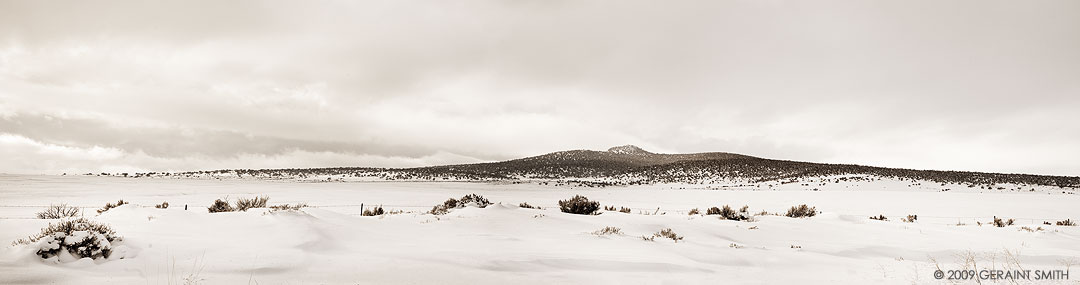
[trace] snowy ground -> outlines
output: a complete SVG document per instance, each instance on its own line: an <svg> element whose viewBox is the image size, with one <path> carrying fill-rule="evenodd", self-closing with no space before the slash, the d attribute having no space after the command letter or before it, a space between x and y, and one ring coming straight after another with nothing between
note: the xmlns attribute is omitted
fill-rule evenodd
<svg viewBox="0 0 1080 285"><path fill-rule="evenodd" d="M960 270L973 260L977 270L1063 270L1080 268L1080 227L1045 225L1041 222L1080 218L1080 197L1068 189L1041 188L1036 191L989 191L957 185L942 193L941 185L912 187L910 181L878 181L821 185L819 192L796 186L711 190L699 185L666 185L595 188L498 183L426 182L371 182L325 183L245 180L190 180L0 175L0 275L0 284L184 284L186 278L202 284L673 284L729 283L902 284L945 283L934 278L934 270ZM35 233L54 220L32 219L34 213L53 202L84 206L86 217L110 224L124 237L125 252L104 260L53 264L42 261L27 246L11 246L6 243ZM799 219L770 215L758 216L754 222L726 221L713 216L687 215L689 209L726 205L749 206L751 212L783 213L791 205L808 204L823 212L817 217ZM314 207L297 212L271 212L262 208L245 212L207 214L206 208L215 198L270 195L270 204L306 202ZM607 212L593 216L562 214L555 204L578 193L607 205L633 208L632 213ZM471 193L480 194L498 204L488 207L459 209L441 217L423 213L436 204ZM359 216L360 203L407 212L368 218ZM661 238L645 242L641 237L669 228L685 238L678 242ZM98 215L93 210L121 198L133 203ZM986 225L995 216L1016 219L1016 225L1000 228ZM1080 275L1074 274L1066 281L1029 280L1018 283L1076 284ZM591 233L609 226L621 228L622 234L597 236ZM918 214L918 222L904 223L899 220L909 214ZM151 206L167 200L172 206L164 211ZM546 209L518 209L520 201ZM869 215L888 215L889 221L869 220Z"/></svg>

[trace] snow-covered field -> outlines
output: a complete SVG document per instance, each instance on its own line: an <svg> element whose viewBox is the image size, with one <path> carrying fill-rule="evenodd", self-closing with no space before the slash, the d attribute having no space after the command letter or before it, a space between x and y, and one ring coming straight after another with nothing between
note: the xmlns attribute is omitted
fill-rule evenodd
<svg viewBox="0 0 1080 285"><path fill-rule="evenodd" d="M1042 224L1067 219L1080 220L1080 198L1074 190L1046 187L1031 191L987 190L959 186L911 187L912 181L875 181L821 185L821 191L808 191L803 187L755 187L715 190L699 185L663 185L596 188L541 185L534 183L398 182L313 183L292 181L139 179L108 177L18 176L2 175L0 185L0 284L615 284L724 284L728 283L903 284L944 283L934 278L934 270L1063 270L1080 268L1080 227ZM111 258L59 263L41 260L29 246L7 243L34 234L54 220L33 219L34 214L53 202L85 207L84 216L110 225L124 238ZM763 214L751 222L723 220L714 215L688 215L688 210L727 205L783 214L791 205L814 205L822 214L807 219ZM271 205L304 202L313 206L299 211L250 210L246 212L208 213L206 209L217 198L249 197L269 194ZM560 213L556 201L582 194L606 206L631 207L631 213L609 212L591 216ZM484 208L464 208L439 216L424 213L436 204L471 193L480 194L497 204ZM359 216L361 204L406 212L373 217ZM668 227L685 239L675 242L660 236L651 242L641 239ZM94 210L121 198L132 203L97 215ZM1065 280L1022 280L1018 283L1076 284L1080 274ZM994 216L1015 219L1015 225L1000 228L989 225ZM604 227L619 227L622 234L594 235ZM914 224L899 221L909 214L919 215ZM887 215L888 221L869 220L869 215ZM171 205L167 210L152 207L165 200ZM545 209L518 208L522 201Z"/></svg>

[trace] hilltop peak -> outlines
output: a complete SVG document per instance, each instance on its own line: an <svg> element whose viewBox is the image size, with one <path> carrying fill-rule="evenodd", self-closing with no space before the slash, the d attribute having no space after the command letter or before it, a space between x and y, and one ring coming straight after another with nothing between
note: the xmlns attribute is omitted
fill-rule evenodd
<svg viewBox="0 0 1080 285"><path fill-rule="evenodd" d="M636 146L632 145L624 145L622 146L618 146L612 147L607 150L609 152L623 154L652 154L652 153L644 150Z"/></svg>

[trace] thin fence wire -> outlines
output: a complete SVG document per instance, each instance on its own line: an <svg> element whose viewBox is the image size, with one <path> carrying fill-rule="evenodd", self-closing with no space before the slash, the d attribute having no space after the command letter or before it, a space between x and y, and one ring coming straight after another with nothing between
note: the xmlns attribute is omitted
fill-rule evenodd
<svg viewBox="0 0 1080 285"><path fill-rule="evenodd" d="M990 216L952 216L918 215L919 223L928 224L953 225L966 222L972 223L979 222L992 222L993 218L1012 219L1019 222L1024 221L1040 225L1044 222L1052 222L1073 219L1068 217L1048 218L1026 217ZM424 209L428 209L434 205L378 204L347 204L307 205L312 208L355 208L380 206L384 208L392 208L423 209L418 212L406 212L410 213L425 213ZM661 207L658 212L656 208L626 207L631 209L630 214L636 214L649 216L656 215L688 215L691 209L666 209ZM842 217L875 217L882 214L888 217L895 217L896 222L909 214L898 214L878 213L874 214L842 213ZM0 205L0 208L45 208L51 205ZM33 216L0 216L0 220L15 220L38 219ZM558 205L538 205L544 209L558 209ZM72 206L84 209L99 209L101 206ZM354 213L342 213L353 216L361 216L360 211L349 211ZM126 205L144 208L153 208L153 205ZM194 210L205 208L200 206L190 208ZM784 212L775 212L773 213L782 216ZM953 220L949 222L939 222L946 219ZM936 220L936 222L926 221L927 220Z"/></svg>

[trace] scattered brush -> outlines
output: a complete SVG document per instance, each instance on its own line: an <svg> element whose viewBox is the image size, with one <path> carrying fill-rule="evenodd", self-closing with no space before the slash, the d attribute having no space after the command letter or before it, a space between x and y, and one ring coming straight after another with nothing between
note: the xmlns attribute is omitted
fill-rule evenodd
<svg viewBox="0 0 1080 285"><path fill-rule="evenodd" d="M907 223L912 223L916 221L917 221L917 215L906 215L908 216L904 218L903 217L901 221Z"/></svg>
<svg viewBox="0 0 1080 285"><path fill-rule="evenodd" d="M258 197L246 198L238 198L235 203L235 211L247 211L248 209L259 208L266 208L269 197L267 196L256 196Z"/></svg>
<svg viewBox="0 0 1080 285"><path fill-rule="evenodd" d="M305 203L299 203L295 204L286 204L270 206L271 211L286 211L284 210L294 211L299 210L299 209L308 207L309 206Z"/></svg>
<svg viewBox="0 0 1080 285"><path fill-rule="evenodd" d="M519 204L520 209L521 208L536 209L540 209L539 207L533 206L526 202L523 202Z"/></svg>
<svg viewBox="0 0 1080 285"><path fill-rule="evenodd" d="M620 209L618 211L621 213L630 213L631 211L631 209L627 207L620 207Z"/></svg>
<svg viewBox="0 0 1080 285"><path fill-rule="evenodd" d="M169 203L166 201L160 204L156 205L155 204L155 208L160 209L167 209L169 207Z"/></svg>
<svg viewBox="0 0 1080 285"><path fill-rule="evenodd" d="M884 221L888 221L888 219L886 216L882 215L877 215L879 216L870 216L869 219L873 220Z"/></svg>
<svg viewBox="0 0 1080 285"><path fill-rule="evenodd" d="M379 206L377 206L373 209L368 209L363 211L362 216L379 216L385 214L383 207Z"/></svg>
<svg viewBox="0 0 1080 285"><path fill-rule="evenodd" d="M815 216L817 214L816 207L810 207L804 204L797 206L792 206L787 212L785 216L794 218L811 217Z"/></svg>
<svg viewBox="0 0 1080 285"><path fill-rule="evenodd" d="M1077 226L1077 224L1069 219L1064 219L1066 220L1054 222L1058 226Z"/></svg>
<svg viewBox="0 0 1080 285"><path fill-rule="evenodd" d="M116 203L115 204L111 203L107 203L102 209L97 210L97 213L100 214L105 212L113 208L115 208L129 203L121 199Z"/></svg>
<svg viewBox="0 0 1080 285"><path fill-rule="evenodd" d="M656 237L661 237L668 238L672 240L677 243L678 241L683 240L684 236L680 236L673 232L673 230L669 228L665 228L649 237L642 236L643 240L650 241L654 241Z"/></svg>
<svg viewBox="0 0 1080 285"><path fill-rule="evenodd" d="M614 206L604 206L604 210L607 211L617 211L617 208Z"/></svg>
<svg viewBox="0 0 1080 285"><path fill-rule="evenodd" d="M1027 231L1028 232L1043 231L1043 229L1042 227L1038 227L1035 229L1033 229L1027 226L1022 226L1019 230Z"/></svg>
<svg viewBox="0 0 1080 285"><path fill-rule="evenodd" d="M35 214L38 219L58 219L71 217L75 217L79 215L81 211L78 207L73 206L69 206L66 204L61 204L55 205L55 204L49 206L44 210Z"/></svg>
<svg viewBox="0 0 1080 285"><path fill-rule="evenodd" d="M435 215L441 215L449 213L450 209L462 208L469 206L473 206L481 208L484 208L492 204L490 201L478 194L469 194L462 197L460 200L451 198L444 202L443 204L434 206L428 213Z"/></svg>
<svg viewBox="0 0 1080 285"><path fill-rule="evenodd" d="M61 220L57 223L51 223L37 235L15 241L13 244L30 245L37 248L36 254L42 258L48 258L56 256L63 250L78 258L89 258L93 259L108 258L112 252L112 243L122 240L109 226L91 221L84 218Z"/></svg>
<svg viewBox="0 0 1080 285"><path fill-rule="evenodd" d="M699 209L698 208L694 208L689 211L688 215L699 215L700 213Z"/></svg>
<svg viewBox="0 0 1080 285"><path fill-rule="evenodd" d="M565 213L588 215L592 215L600 209L600 203L597 201L589 201L587 197L579 195L577 195L572 198L567 200L560 200L559 202L560 210Z"/></svg>
<svg viewBox="0 0 1080 285"><path fill-rule="evenodd" d="M602 229L593 232L592 234L595 235L599 236L610 235L621 235L622 233L621 229L617 227L611 227L609 226Z"/></svg>
<svg viewBox="0 0 1080 285"><path fill-rule="evenodd" d="M1010 226L1014 224L1014 219L1010 219L1004 220L995 216L993 219L994 219L993 224L995 227L1001 227Z"/></svg>

